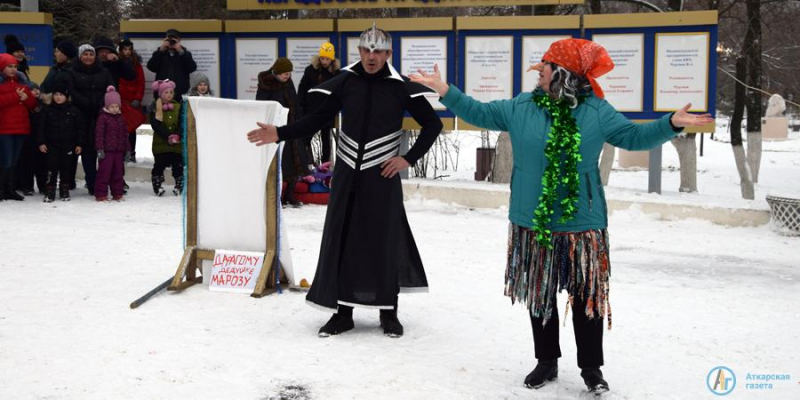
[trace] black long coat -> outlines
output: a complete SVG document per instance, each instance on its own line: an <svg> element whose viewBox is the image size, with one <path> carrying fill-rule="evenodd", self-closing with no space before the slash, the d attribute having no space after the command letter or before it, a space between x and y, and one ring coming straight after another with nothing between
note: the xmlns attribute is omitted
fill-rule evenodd
<svg viewBox="0 0 800 400"><path fill-rule="evenodd" d="M302 112L292 79L281 83L269 69L258 74L258 87L255 100L276 101L289 110L287 123L291 123L296 120ZM290 140L285 143L281 158L281 166L283 175L283 179L287 182L295 182L298 177L304 176L309 174L308 165L310 161L309 151L302 140Z"/></svg>
<svg viewBox="0 0 800 400"><path fill-rule="evenodd" d="M319 61L319 56L314 56L310 65L307 66L298 88L298 100L304 114L310 114L320 107L327 98L325 94L317 92L308 92L313 88L336 76L340 73L339 60L332 60L331 64L327 68L323 68ZM331 120L329 124L323 128L332 129L335 120Z"/></svg>
<svg viewBox="0 0 800 400"><path fill-rule="evenodd" d="M343 111L343 127L340 137L335 168L316 273L307 300L327 310L335 311L338 304L386 309L395 307L398 291L427 291L427 278L404 209L400 175L387 179L380 175L382 162L397 155L404 112L408 111L422 127L421 134L404 158L413 165L431 146L442 129L441 121L422 94L432 90L409 81L387 64L379 73L369 75L359 63L342 69L342 74L311 90L326 94L329 98L314 113L293 124L278 128L279 138L283 140L311 136L334 117L339 110Z"/></svg>
<svg viewBox="0 0 800 400"><path fill-rule="evenodd" d="M71 65L69 77L70 96L72 100L72 104L81 111L85 119L85 125L86 131L84 145L85 148L94 149L95 135L95 124L100 111L104 106L107 87L111 85L117 87L110 72L98 62L88 66L82 63L79 58L76 58Z"/></svg>

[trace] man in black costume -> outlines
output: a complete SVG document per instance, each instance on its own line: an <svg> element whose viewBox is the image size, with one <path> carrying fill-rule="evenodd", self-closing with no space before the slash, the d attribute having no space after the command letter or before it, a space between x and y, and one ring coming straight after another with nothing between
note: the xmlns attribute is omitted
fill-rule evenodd
<svg viewBox="0 0 800 400"><path fill-rule="evenodd" d="M323 338L353 329L352 307L379 309L381 326L388 337L401 337L404 329L397 317L398 292L427 292L427 278L404 210L402 188L398 173L412 165L428 151L442 129L442 123L424 95L435 92L402 76L387 62L392 55L391 36L374 25L361 34L359 44L360 61L342 69L342 73L310 90L326 95L327 99L313 113L294 123L281 127L260 123L259 128L248 133L248 140L259 145L311 136L343 109L343 128L339 135L337 157L315 278L306 299L312 305L335 313L319 332ZM405 110L421 125L420 134L411 149L403 156L398 156Z"/></svg>

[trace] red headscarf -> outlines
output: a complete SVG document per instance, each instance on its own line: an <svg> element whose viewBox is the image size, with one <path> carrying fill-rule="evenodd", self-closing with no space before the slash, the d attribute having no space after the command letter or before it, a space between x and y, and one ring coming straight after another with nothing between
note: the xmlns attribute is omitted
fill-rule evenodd
<svg viewBox="0 0 800 400"><path fill-rule="evenodd" d="M595 94L600 98L605 98L602 89L595 79L611 71L614 67L613 62L606 50L600 45L589 40L569 38L560 40L553 43L541 59L559 65L573 73L578 74L587 78L591 85ZM531 67L531 69L541 70L543 65L541 63Z"/></svg>

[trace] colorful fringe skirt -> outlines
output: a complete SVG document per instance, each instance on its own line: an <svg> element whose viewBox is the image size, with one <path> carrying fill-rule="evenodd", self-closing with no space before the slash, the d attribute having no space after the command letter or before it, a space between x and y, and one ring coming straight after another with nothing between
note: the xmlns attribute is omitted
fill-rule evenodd
<svg viewBox="0 0 800 400"><path fill-rule="evenodd" d="M608 317L608 328L611 329L611 312L609 300L609 286L610 268L608 234L606 229L577 232L553 232L552 249L541 246L537 242L534 232L527 228L510 223L509 230L508 260L505 278L505 295L511 297L512 304L519 302L528 307L533 317L542 318L545 324L551 317L557 291L567 289L570 305L576 298L586 303L585 312L588 318L601 318Z"/></svg>

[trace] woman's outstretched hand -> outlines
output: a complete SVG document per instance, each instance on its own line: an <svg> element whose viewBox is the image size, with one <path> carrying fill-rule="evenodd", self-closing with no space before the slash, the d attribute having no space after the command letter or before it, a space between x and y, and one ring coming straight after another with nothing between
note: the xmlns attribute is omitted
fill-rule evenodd
<svg viewBox="0 0 800 400"><path fill-rule="evenodd" d="M409 79L413 82L419 83L428 87L436 91L440 97L444 97L448 93L449 85L441 79L441 74L438 68L438 64L435 64L432 73L428 73L420 69L417 74L410 74Z"/></svg>
<svg viewBox="0 0 800 400"><path fill-rule="evenodd" d="M691 103L688 103L681 109L677 111L672 115L671 120L673 126L681 128L692 126L703 126L714 122L714 118L709 114L692 114L687 111L691 108Z"/></svg>
<svg viewBox="0 0 800 400"><path fill-rule="evenodd" d="M247 135L248 140L252 143L256 143L256 146L260 146L272 143L276 143L278 140L277 128L273 125L257 122L258 127L260 128L249 131Z"/></svg>

